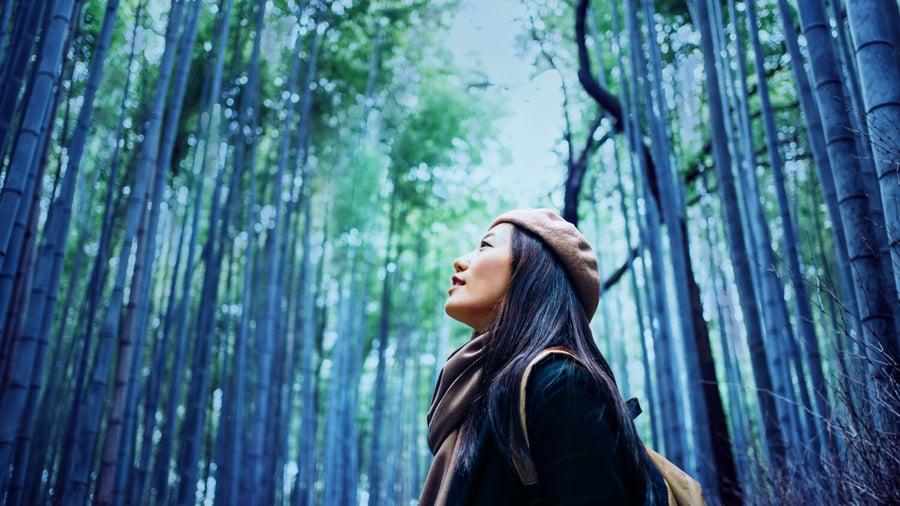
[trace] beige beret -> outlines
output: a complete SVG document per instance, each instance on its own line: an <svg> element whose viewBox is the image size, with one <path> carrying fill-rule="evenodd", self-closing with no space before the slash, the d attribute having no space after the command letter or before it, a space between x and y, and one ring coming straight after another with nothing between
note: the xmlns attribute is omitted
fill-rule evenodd
<svg viewBox="0 0 900 506"><path fill-rule="evenodd" d="M560 261L576 294L581 302L587 318L591 319L598 305L600 286L598 262L593 249L585 237L571 224L551 209L543 208L539 209L520 209L509 211L496 218L489 228L501 223L509 223L520 227L538 236L544 242Z"/></svg>

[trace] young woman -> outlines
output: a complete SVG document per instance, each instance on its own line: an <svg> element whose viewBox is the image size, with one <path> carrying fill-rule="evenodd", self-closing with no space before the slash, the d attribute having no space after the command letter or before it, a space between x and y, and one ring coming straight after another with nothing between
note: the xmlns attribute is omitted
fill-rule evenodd
<svg viewBox="0 0 900 506"><path fill-rule="evenodd" d="M445 313L473 329L473 337L450 355L438 378L428 416L428 442L434 456L420 499L420 505L522 505L526 504L581 505L666 504L666 483L647 457L608 364L595 344L588 324L599 302L599 277L596 257L589 243L576 228L549 209L520 209L498 216L476 249L456 259ZM561 347L575 356L552 352L532 366L527 381L524 434L519 411L520 381L529 363L547 347ZM525 486L519 465L530 458L537 482Z"/></svg>

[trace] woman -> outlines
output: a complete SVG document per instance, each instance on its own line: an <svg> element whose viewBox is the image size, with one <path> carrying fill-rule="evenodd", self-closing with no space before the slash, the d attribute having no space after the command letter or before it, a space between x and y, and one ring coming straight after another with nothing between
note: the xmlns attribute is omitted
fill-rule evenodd
<svg viewBox="0 0 900 506"><path fill-rule="evenodd" d="M648 459L610 369L594 342L588 324L598 305L600 288L596 256L586 239L576 228L549 209L520 209L498 216L476 249L457 259L445 311L451 317L473 328L473 338L451 354L440 372L428 414L429 446L435 455L420 498L420 505L478 504L666 504L666 484ZM576 357L553 352L535 364L527 380L524 434L519 413L519 387L526 367L543 349L558 345ZM537 476L537 483L525 486L518 466L529 457Z"/></svg>

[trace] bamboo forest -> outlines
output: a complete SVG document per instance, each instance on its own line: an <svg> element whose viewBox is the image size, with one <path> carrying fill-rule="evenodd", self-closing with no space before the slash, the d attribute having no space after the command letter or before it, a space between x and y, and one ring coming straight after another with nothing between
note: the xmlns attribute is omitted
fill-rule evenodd
<svg viewBox="0 0 900 506"><path fill-rule="evenodd" d="M417 505L432 458L426 416L442 365L473 333L443 311L456 258L475 247L494 217L513 208L550 208L578 227L598 254L601 302L590 328L624 398L638 398L644 413L633 419L641 440L701 483L706 504L900 504L900 13L894 0L0 0L0 505Z"/></svg>

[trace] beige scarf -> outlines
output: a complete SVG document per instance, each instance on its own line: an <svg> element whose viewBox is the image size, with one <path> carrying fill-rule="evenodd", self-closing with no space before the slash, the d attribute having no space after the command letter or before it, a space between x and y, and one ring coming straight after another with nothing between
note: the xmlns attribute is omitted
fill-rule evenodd
<svg viewBox="0 0 900 506"><path fill-rule="evenodd" d="M478 388L481 377L481 359L484 352L487 335L483 333L474 337L451 354L442 368L436 383L431 405L427 414L428 434L428 445L434 456L419 499L419 504L425 506L438 506L446 504L447 496L456 463L459 428L468 411L469 405Z"/></svg>

